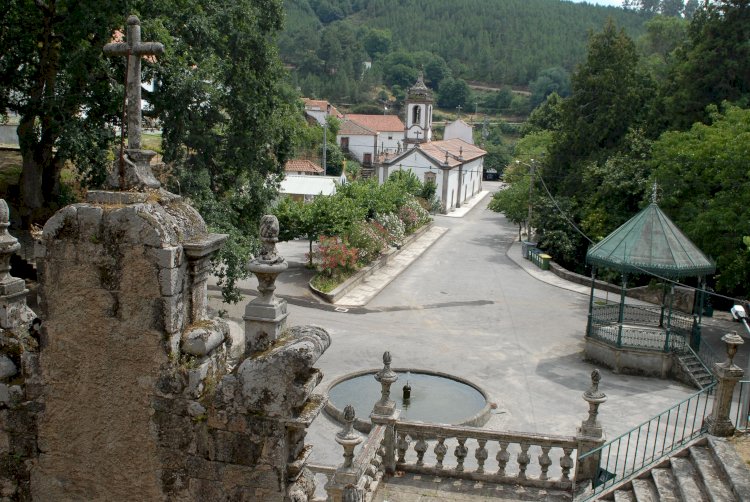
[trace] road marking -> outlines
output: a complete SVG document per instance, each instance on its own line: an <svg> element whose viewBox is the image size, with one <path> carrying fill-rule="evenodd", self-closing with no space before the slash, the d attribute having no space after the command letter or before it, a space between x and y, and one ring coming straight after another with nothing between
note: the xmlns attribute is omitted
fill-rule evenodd
<svg viewBox="0 0 750 502"><path fill-rule="evenodd" d="M336 312L340 312L345 313L349 311L349 309L347 308L340 307L336 307L335 310Z"/></svg>

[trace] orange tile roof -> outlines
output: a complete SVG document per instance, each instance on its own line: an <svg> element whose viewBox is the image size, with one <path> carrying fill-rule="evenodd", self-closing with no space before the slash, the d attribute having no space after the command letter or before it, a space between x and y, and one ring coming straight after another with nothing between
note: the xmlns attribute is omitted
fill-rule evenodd
<svg viewBox="0 0 750 502"><path fill-rule="evenodd" d="M285 171L290 172L307 172L315 174L321 173L323 172L323 168L309 160L303 159L294 159L287 161L284 167Z"/></svg>
<svg viewBox="0 0 750 502"><path fill-rule="evenodd" d="M327 107L330 103L325 100L316 100L308 98L302 98L305 104L305 108L310 110L317 111L326 111ZM330 114L338 118L343 118L344 116L334 107L336 106L331 105L331 110Z"/></svg>
<svg viewBox="0 0 750 502"><path fill-rule="evenodd" d="M345 118L342 122L339 128L338 135L354 135L373 136L375 135L375 131L369 129L360 124L349 119Z"/></svg>
<svg viewBox="0 0 750 502"><path fill-rule="evenodd" d="M416 146L424 153L443 165L446 161L446 153L448 157L448 164L452 167L475 159L486 155L486 151L461 139L456 138L452 139L422 143Z"/></svg>
<svg viewBox="0 0 750 502"><path fill-rule="evenodd" d="M347 114L346 118L353 121L370 130L379 132L404 131L405 127L403 123L397 115L377 115L355 114Z"/></svg>

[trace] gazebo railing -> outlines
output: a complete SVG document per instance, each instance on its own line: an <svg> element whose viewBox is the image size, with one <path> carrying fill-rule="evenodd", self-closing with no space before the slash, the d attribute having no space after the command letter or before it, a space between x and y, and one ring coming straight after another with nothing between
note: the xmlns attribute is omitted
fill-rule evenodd
<svg viewBox="0 0 750 502"><path fill-rule="evenodd" d="M621 305L605 305L592 307L591 323L588 335L593 338L618 347L631 348L664 352L683 352L691 333L694 319L685 315L672 313L671 317L659 307L635 305L622 305L622 324L619 323Z"/></svg>
<svg viewBox="0 0 750 502"><path fill-rule="evenodd" d="M650 326L659 326L660 322L666 327L668 313L664 311L664 317L662 318L661 307L655 307L636 305L625 305L623 309L623 323ZM616 304L609 305L594 306L592 310L592 322L595 324L607 324L619 322L619 313L620 305ZM673 312L671 318L671 327L675 327L688 330L692 328L693 319L689 316Z"/></svg>

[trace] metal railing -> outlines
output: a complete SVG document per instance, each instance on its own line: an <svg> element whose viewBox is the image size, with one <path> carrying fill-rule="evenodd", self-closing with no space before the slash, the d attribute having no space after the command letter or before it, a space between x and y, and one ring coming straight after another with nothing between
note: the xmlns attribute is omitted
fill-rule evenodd
<svg viewBox="0 0 750 502"><path fill-rule="evenodd" d="M600 447L579 456L578 461L582 462L587 458L595 457L599 466L598 472L593 484L593 491L586 492L580 500L589 500L618 483L659 461L669 454L706 432L705 419L710 413L713 392L717 384L712 384L663 412Z"/></svg>
<svg viewBox="0 0 750 502"><path fill-rule="evenodd" d="M737 384L736 399L733 400L731 414L734 418L734 423L737 430L746 432L750 431L750 380L742 380Z"/></svg>
<svg viewBox="0 0 750 502"><path fill-rule="evenodd" d="M436 475L448 478L457 478L496 483L507 483L544 488L572 489L572 474L575 464L576 438L572 436L548 435L518 432L504 432L468 427L430 424L419 422L397 421L396 426L396 464L400 470L414 473Z"/></svg>
<svg viewBox="0 0 750 502"><path fill-rule="evenodd" d="M698 351L694 353L696 356L702 363L711 375L714 375L714 364L725 361L725 356L719 356L705 340L701 340Z"/></svg>
<svg viewBox="0 0 750 502"><path fill-rule="evenodd" d="M663 329L634 326L623 326L620 336L620 329L618 325L609 325L603 326L594 324L591 329L590 336L611 345L618 345L618 336L620 341L619 347L640 349L645 350L664 351L667 337L666 333ZM687 334L681 330L673 328L670 334L669 343L669 351L681 351L686 345L686 338Z"/></svg>

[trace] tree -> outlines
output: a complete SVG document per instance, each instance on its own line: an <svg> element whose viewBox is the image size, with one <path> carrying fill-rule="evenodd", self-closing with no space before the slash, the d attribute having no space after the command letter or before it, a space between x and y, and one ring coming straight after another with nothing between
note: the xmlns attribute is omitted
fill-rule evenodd
<svg viewBox="0 0 750 502"><path fill-rule="evenodd" d="M57 207L57 198L60 193L60 174L67 161L73 161L89 182L102 182L110 144L114 137L112 126L116 122L121 99L117 99L117 90L122 91L122 72L113 70L117 63L104 59L102 47L111 40L114 28L123 25L122 7L118 3L80 2L38 2L11 0L6 6L7 12L0 19L0 95L0 114L8 111L19 114L18 136L23 160L20 214L25 224L43 222Z"/></svg>
<svg viewBox="0 0 750 502"><path fill-rule="evenodd" d="M571 90L570 75L564 68L558 67L554 67L543 70L538 77L529 84L532 93L531 98L531 106L536 107L543 103L550 94L555 93L560 96L565 97L569 95Z"/></svg>
<svg viewBox="0 0 750 502"><path fill-rule="evenodd" d="M573 76L573 93L563 103L561 127L555 134L555 139L550 149L550 158L545 171L555 189L570 194L580 192L583 166L587 160L602 160L618 148L629 129L637 127L645 121L651 108L651 100L655 90L652 80L638 68L638 57L634 43L624 32L609 21L601 32L591 35L588 55L584 64L579 67Z"/></svg>
<svg viewBox="0 0 750 502"><path fill-rule="evenodd" d="M529 178L525 177L509 185L505 188L494 193L488 207L492 211L504 213L507 219L518 226L519 240L521 239L521 232L522 226L526 220L528 215L529 185Z"/></svg>
<svg viewBox="0 0 750 502"><path fill-rule="evenodd" d="M465 109L470 99L471 90L463 79L455 79L450 77L443 80L438 91L437 104L443 108L455 108L459 106Z"/></svg>
<svg viewBox="0 0 750 502"><path fill-rule="evenodd" d="M662 191L660 206L691 239L708 255L715 259L717 266L717 289L724 294L746 296L750 293L750 256L744 237L750 235L750 182L748 178L750 159L747 155L747 146L750 141L750 110L726 104L721 111L713 105L709 110L711 124L696 123L686 132L673 131L665 133L653 145L653 177Z"/></svg>
<svg viewBox="0 0 750 502"><path fill-rule="evenodd" d="M364 47L365 49L372 59L377 59L385 55L390 51L392 40L392 36L390 30L370 29L364 39Z"/></svg>
<svg viewBox="0 0 750 502"><path fill-rule="evenodd" d="M750 46L747 42L750 38L750 3L746 0L719 0L702 5L693 17L688 31L688 41L678 52L670 77L670 81L664 90L667 112L675 127L684 130L697 121L707 122L709 118L706 108L709 104L718 104L725 100L747 104L750 100L750 52Z"/></svg>

